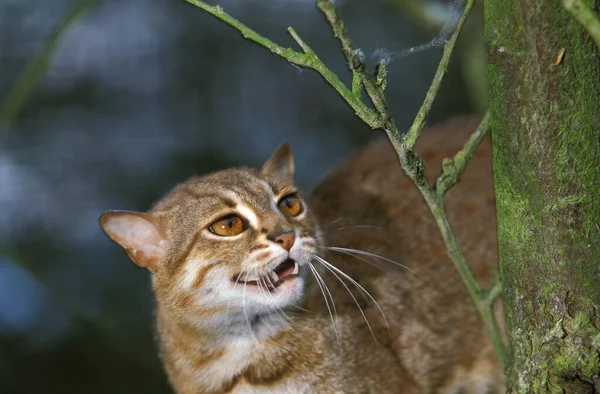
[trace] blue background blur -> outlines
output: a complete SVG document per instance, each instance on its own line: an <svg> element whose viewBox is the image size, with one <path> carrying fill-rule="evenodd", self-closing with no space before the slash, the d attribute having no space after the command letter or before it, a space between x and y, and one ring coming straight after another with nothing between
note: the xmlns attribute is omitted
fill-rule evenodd
<svg viewBox="0 0 600 394"><path fill-rule="evenodd" d="M109 209L145 210L175 184L191 176L234 165L259 166L282 141L290 141L295 155L298 184L307 191L329 167L380 134L369 129L316 73L294 67L241 37L236 31L181 0L99 0L66 32L46 73L26 105L0 140L0 393L170 393L158 359L152 331L152 301L148 273L135 267L118 247L107 240L96 223L100 212ZM244 23L282 45L296 47L285 29L292 25L328 66L348 83L350 79L338 45L313 0L222 0L219 4ZM0 4L0 102L74 2L65 0L3 0ZM362 49L371 68L383 49L393 54L430 41L440 32L390 0L349 0L336 2L356 45ZM422 101L441 54L440 46L408 56L391 56L387 95L399 127L406 131ZM458 51L428 123L453 115L481 110L481 102L468 92L469 73L464 53ZM446 17L453 9L443 6L429 16Z"/></svg>

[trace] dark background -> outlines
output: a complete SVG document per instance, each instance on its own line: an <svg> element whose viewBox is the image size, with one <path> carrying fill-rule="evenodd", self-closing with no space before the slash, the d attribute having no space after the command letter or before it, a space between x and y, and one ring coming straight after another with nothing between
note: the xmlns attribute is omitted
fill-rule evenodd
<svg viewBox="0 0 600 394"><path fill-rule="evenodd" d="M298 185L307 190L334 164L380 134L367 128L316 72L298 69L243 38L236 31L182 0L98 0L67 32L54 53L50 65L25 106L0 137L0 393L170 393L153 341L152 304L148 272L136 268L119 248L106 239L96 221L101 212L108 209L144 210L175 184L191 176L234 165L259 166L281 142L290 141L294 150ZM407 130L421 103L441 55L441 45L403 56L409 48L430 42L441 31L439 22L461 10L449 5L422 1L420 5L429 7L426 21L404 6L405 0L340 0L336 2L356 45L362 49L371 68L384 55L390 58L387 96L400 130ZM313 0L221 0L224 9L249 26L282 45L296 47L285 28L292 25L328 66L349 83L349 76L338 45ZM74 1L3 0L0 4L0 103ZM429 120L431 124L453 115L481 111L485 100L474 88L482 71L479 20L482 15L476 12L455 57Z"/></svg>

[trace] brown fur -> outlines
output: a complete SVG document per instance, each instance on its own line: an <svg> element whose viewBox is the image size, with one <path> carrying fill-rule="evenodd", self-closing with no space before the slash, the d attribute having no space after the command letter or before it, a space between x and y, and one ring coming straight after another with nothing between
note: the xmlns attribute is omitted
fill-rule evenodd
<svg viewBox="0 0 600 394"><path fill-rule="evenodd" d="M369 145L329 173L314 190L305 204L305 213L293 219L274 212L272 199L295 192L292 182L293 164L288 146L281 147L260 171L245 169L226 170L180 184L156 205L148 216L112 211L102 216L101 223L109 236L124 247L135 262L154 271L153 283L157 304L157 324L162 357L172 385L180 394L247 392L364 393L502 393L504 380L473 304L455 268L449 260L435 224L419 192L399 168L396 155L386 140ZM497 260L494 202L491 174L490 144L488 139L478 149L461 181L447 196L444 203L460 245L476 276L485 284ZM349 284L347 290L326 268L317 268L335 299L337 339L323 296L306 263L301 266L302 279L291 279L259 300L239 302L241 285L231 282L244 267L266 271L274 268L274 260L288 256L269 241L279 234L296 230L296 241L289 257L317 254L359 282L377 300L390 327L376 306ZM425 132L416 148L426 163L428 177L437 173L441 159L455 154L477 125L477 119L457 119ZM238 212L241 206L250 206L259 223L246 229L235 241L219 238L208 233L207 226L225 215ZM410 267L416 274L381 260L324 250L322 246L344 247L375 253ZM294 308L296 290L303 294L305 311ZM287 319L267 299L282 300ZM235 296L233 307L221 298L231 290ZM373 330L376 341L355 304L359 303ZM243 260L252 253L252 261ZM302 290L297 283L307 283Z"/></svg>

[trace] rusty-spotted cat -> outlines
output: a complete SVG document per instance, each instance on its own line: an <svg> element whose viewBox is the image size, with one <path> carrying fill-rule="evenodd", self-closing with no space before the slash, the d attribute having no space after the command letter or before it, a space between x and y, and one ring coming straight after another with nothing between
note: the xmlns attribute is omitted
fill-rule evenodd
<svg viewBox="0 0 600 394"><path fill-rule="evenodd" d="M174 390L181 394L220 393L498 393L504 391L504 379L471 298L447 256L437 228L420 194L398 167L396 155L387 141L374 142L331 171L304 200L293 182L294 165L289 145L283 144L259 170L237 167L194 178L175 187L148 212L105 211L99 221L107 236L122 246L134 263L151 271L156 303L157 328L162 360ZM494 201L491 174L490 144L487 139L478 149L460 182L444 200L460 244L478 279L486 281L497 262ZM424 133L417 147L429 170L459 149L477 125L477 119L465 118L450 121Z"/></svg>

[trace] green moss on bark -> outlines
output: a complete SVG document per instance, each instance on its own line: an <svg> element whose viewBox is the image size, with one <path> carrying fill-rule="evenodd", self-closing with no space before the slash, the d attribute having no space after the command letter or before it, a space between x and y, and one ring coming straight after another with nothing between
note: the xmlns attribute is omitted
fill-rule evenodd
<svg viewBox="0 0 600 394"><path fill-rule="evenodd" d="M494 173L497 204L499 247L508 330L511 346L508 370L510 392L524 393L537 392L593 392L600 370L600 320L596 315L600 302L600 60L598 49L583 29L561 7L559 2L546 0L486 0L486 38L489 66L491 126L493 131ZM564 56L557 61L563 48Z"/></svg>

